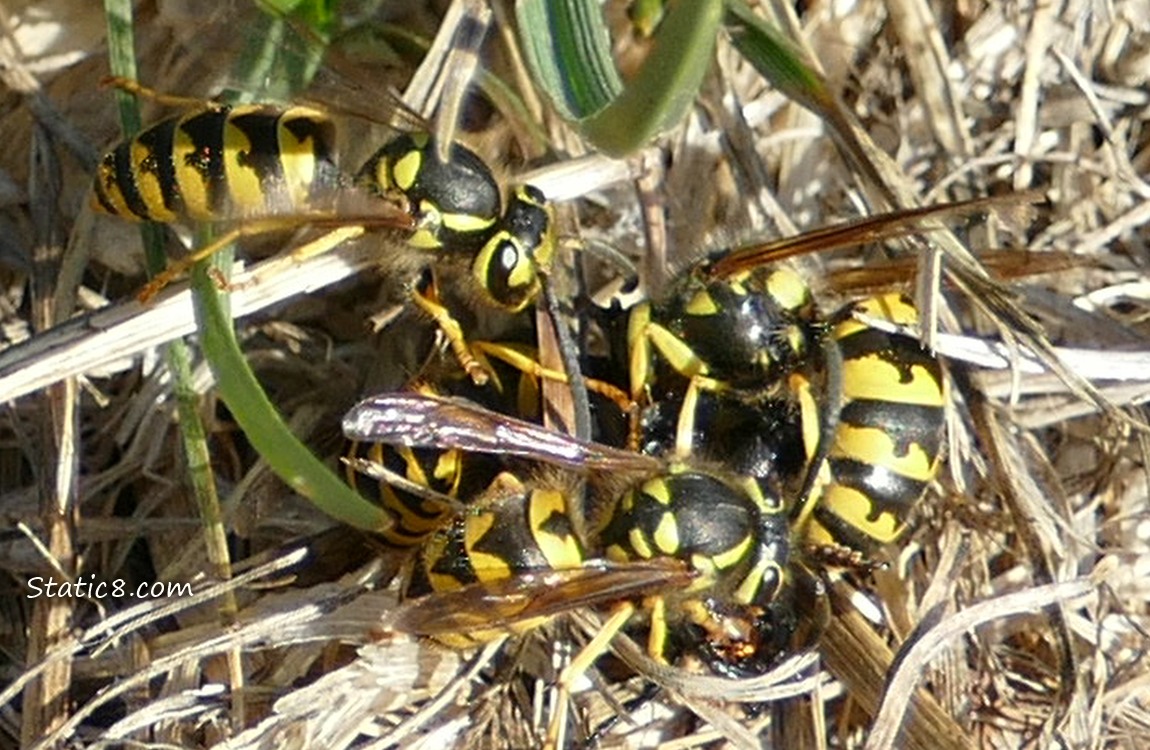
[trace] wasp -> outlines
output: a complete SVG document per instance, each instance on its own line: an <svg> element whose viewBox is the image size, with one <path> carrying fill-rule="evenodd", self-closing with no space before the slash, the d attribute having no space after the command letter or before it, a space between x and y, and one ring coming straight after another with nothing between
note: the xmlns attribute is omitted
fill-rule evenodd
<svg viewBox="0 0 1150 750"><path fill-rule="evenodd" d="M351 175L339 163L338 130L333 119L318 108L301 106L201 104L185 113L162 120L109 150L99 162L92 192L93 209L127 220L182 224L200 222L237 225L233 230L167 267L139 295L145 302L189 267L242 236L300 226L326 227L352 225L395 230L402 240L380 260L407 275L412 302L444 330L450 345L474 379L481 383L487 376L468 348L457 318L439 299L430 269L465 262L470 271L456 275L479 304L514 314L524 309L538 297L542 274L550 267L555 247L553 209L541 191L528 184L513 189L504 208L500 185L489 165L478 154L456 141L443 150L433 136L422 132L403 132L387 140ZM183 99L163 96L127 79L110 79L111 84L143 96L184 103Z"/></svg>
<svg viewBox="0 0 1150 750"><path fill-rule="evenodd" d="M139 295L146 301L191 265L246 234L255 234L310 224L332 224L338 216L351 216L350 199L357 199L352 220L400 230L413 228L413 219L394 202L362 200L338 162L337 129L333 120L318 108L269 104L226 105L166 96L128 79L112 78L107 82L133 94L184 107L185 112L162 120L108 150L98 163L91 195L92 209L127 220L180 224L195 222L234 224L236 228L182 260L171 264Z"/></svg>
<svg viewBox="0 0 1150 750"><path fill-rule="evenodd" d="M903 294L884 294L849 303L827 316L820 312L809 287L791 270L764 265L779 258L913 231L923 217L959 210L960 203L917 214L893 213L780 241L722 252L697 263L680 274L662 300L638 304L628 319L627 346L631 394L646 405L641 441L645 452L723 456L741 471L778 484L789 505L799 543L833 559L862 563L883 545L895 541L938 470L943 441L947 387L940 362L911 332L919 323L913 302Z"/></svg>
<svg viewBox="0 0 1150 750"><path fill-rule="evenodd" d="M404 549L416 546L444 525L448 517L459 510L462 499L475 497L494 480L501 464L498 455L458 449L441 450L433 448L391 444L384 442L347 440L344 451L344 476L352 487L390 512L395 524L381 533L385 542L392 547ZM570 420L548 402L543 383L568 383L567 373L541 365L539 351L525 341L538 339L535 316L518 316L519 330L505 330L500 341L470 340L470 348L492 380L481 387L468 378L457 361L436 351L419 365L418 374L409 380L404 390L432 398L441 397L460 398L483 404L485 408L539 422L546 420L565 424ZM609 382L585 376L581 380L594 399L594 406L599 413L625 412L631 404L626 392ZM382 476L375 482L364 482L364 474L356 469L366 463L375 467Z"/></svg>
<svg viewBox="0 0 1150 750"><path fill-rule="evenodd" d="M645 450L720 456L751 475L782 484L803 544L861 563L902 534L909 517L937 473L943 444L947 388L940 361L907 331L919 321L912 301L902 294L886 294L848 303L823 322L815 319L803 326L801 345L780 347L789 354L807 350L806 358L796 358L775 378L763 379L758 390L746 390L751 383L694 392L694 383L679 400L668 396L646 408ZM784 320L779 328L794 328L794 321Z"/></svg>
<svg viewBox="0 0 1150 750"><path fill-rule="evenodd" d="M187 104L187 100L162 95L128 79L110 78L110 84L142 96L183 103L193 109L183 114L167 118L109 149L99 163L92 190L92 208L123 219L167 223L205 222L218 223L277 218L300 224L345 212L347 222L363 217L351 211L369 206L386 213L398 204L412 220L406 224L396 219L397 229L413 225L407 244L422 249L459 248L474 250L494 235L503 209L500 187L491 169L474 151L459 143L449 144L446 161L439 158L439 146L429 134L404 132L389 139L351 177L338 163L337 125L325 112L311 106Z"/></svg>
<svg viewBox="0 0 1150 750"><path fill-rule="evenodd" d="M648 656L664 664L692 655L723 675L763 670L789 649L796 630L791 589L790 523L780 499L766 494L757 481L702 462L670 462L648 455L586 441L464 401L411 393L377 396L359 403L344 417L344 433L350 439L372 443L484 454L541 465L541 469L525 477L518 471L502 471L482 494L470 499L435 532L418 545L402 587L402 604L387 622L394 630L431 637L451 647L466 648L506 635L527 631L581 606L599 607L607 618L598 634L558 677L562 696L548 731L549 746L559 746L566 722L566 691L621 631L643 634ZM574 475L584 476L591 487L581 493Z"/></svg>

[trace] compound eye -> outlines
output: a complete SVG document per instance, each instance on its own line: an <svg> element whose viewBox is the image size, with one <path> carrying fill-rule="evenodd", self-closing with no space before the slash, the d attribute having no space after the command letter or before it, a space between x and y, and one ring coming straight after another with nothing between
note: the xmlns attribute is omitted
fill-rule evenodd
<svg viewBox="0 0 1150 750"><path fill-rule="evenodd" d="M529 253L508 232L499 232L488 241L477 256L473 268L473 274L476 280L496 304L512 312L517 312L523 309L537 293L539 283L534 262Z"/></svg>

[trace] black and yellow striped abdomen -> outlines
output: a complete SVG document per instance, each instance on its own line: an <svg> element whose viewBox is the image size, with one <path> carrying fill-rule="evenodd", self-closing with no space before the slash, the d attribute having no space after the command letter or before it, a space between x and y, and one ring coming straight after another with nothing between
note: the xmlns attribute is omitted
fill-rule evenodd
<svg viewBox="0 0 1150 750"><path fill-rule="evenodd" d="M402 595L405 600L433 594L459 591L474 584L485 584L494 588L527 575L577 569L583 566L586 554L568 511L568 497L564 491L554 488L526 488L510 474L501 474L493 483L494 497L477 500L474 508L458 516L448 525L426 541L415 560ZM480 613L488 627L435 636L446 645L462 649L488 641L507 632L524 632L540 625L547 617L523 619L506 628L489 627L502 619L497 611L497 601L494 597L490 603L493 610Z"/></svg>
<svg viewBox="0 0 1150 750"><path fill-rule="evenodd" d="M340 178L335 162L335 128L325 115L311 108L246 105L213 107L162 121L110 150L98 165L94 188L94 208L123 218L171 223L190 220L210 222L299 212L311 206L314 196L335 191Z"/></svg>
<svg viewBox="0 0 1150 750"><path fill-rule="evenodd" d="M393 524L380 534L391 547L405 549L417 547L447 524L456 508L446 501L472 497L488 485L496 474L497 463L492 457L455 450L442 450L349 441L345 453L349 459L361 459L386 469L414 484L431 491L421 496L382 479L369 481L352 462L345 463L345 479L361 495L377 501L388 512ZM445 501L437 501L431 493L443 496Z"/></svg>
<svg viewBox="0 0 1150 750"><path fill-rule="evenodd" d="M873 327L860 318L883 320L901 326L917 325L917 313L911 301L903 295L887 294L853 304L838 313L831 335L842 356L841 406L827 455L809 504L810 519L802 523L803 541L813 546L837 546L865 553L896 539L902 532L911 511L937 473L945 426L946 386L939 361L912 336Z"/></svg>

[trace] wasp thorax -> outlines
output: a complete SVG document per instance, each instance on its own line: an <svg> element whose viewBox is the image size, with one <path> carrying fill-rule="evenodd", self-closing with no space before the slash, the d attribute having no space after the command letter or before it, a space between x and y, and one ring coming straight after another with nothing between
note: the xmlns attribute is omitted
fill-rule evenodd
<svg viewBox="0 0 1150 750"><path fill-rule="evenodd" d="M446 163L439 159L436 141L425 133L403 134L389 141L365 163L357 180L379 195L398 194L405 199L419 228L409 242L414 246L428 249L474 247L486 239L501 214L501 200L499 187L490 169L476 153L458 143L451 145Z"/></svg>

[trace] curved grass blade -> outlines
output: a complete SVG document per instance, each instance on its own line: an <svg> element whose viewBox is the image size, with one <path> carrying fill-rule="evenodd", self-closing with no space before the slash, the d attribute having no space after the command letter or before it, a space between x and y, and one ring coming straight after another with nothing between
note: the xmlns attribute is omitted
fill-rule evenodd
<svg viewBox="0 0 1150 750"><path fill-rule="evenodd" d="M666 14L656 34L651 50L634 79L622 85L609 50L609 41L599 6L590 0L564 0L560 2L526 0L518 8L521 41L537 81L564 117L579 123L587 138L606 154L623 157L679 121L692 103L711 61L724 6L722 0L698 0L677 3Z"/></svg>
<svg viewBox="0 0 1150 750"><path fill-rule="evenodd" d="M834 105L834 98L822 76L805 62L803 54L790 40L756 13L741 0L730 0L727 4L724 22L732 43L739 52L759 73L788 98L817 113Z"/></svg>
<svg viewBox="0 0 1150 750"><path fill-rule="evenodd" d="M694 101L704 76L711 66L723 8L722 0L696 0L676 4L666 14L656 34L651 51L636 76L610 105L583 124L584 134L608 155L622 156L646 144L650 139L678 123Z"/></svg>
<svg viewBox="0 0 1150 750"><path fill-rule="evenodd" d="M622 91L623 86L610 52L610 41L598 4L592 0L563 0L559 2L547 2L543 0L528 0L518 4L517 14L521 45L526 59L536 80L562 116L569 121L579 121L607 107Z"/></svg>
<svg viewBox="0 0 1150 750"><path fill-rule="evenodd" d="M287 484L333 518L365 530L376 531L388 527L391 519L377 506L358 495L308 449L285 424L250 369L236 339L226 297L206 272L210 263L225 275L232 265L229 253L218 253L207 262L199 264L192 275L193 297L205 356L217 380L219 394L262 459ZM268 35L249 36L250 43L240 59L237 80L248 81L260 97L276 97L306 88L323 57L326 37L335 20L324 14L324 7L308 10L301 6L330 6L323 0L294 3L287 16L281 8L260 2ZM289 33L305 34L311 39L308 55L279 54L276 40Z"/></svg>
<svg viewBox="0 0 1150 750"><path fill-rule="evenodd" d="M369 531L378 531L387 528L391 522L383 510L362 497L346 484L294 436L266 395L252 372L235 337L231 318L225 300L205 268L199 266L192 274L194 297L205 356L215 376L220 395L252 445L278 476L294 490L310 500L321 510L339 521Z"/></svg>

